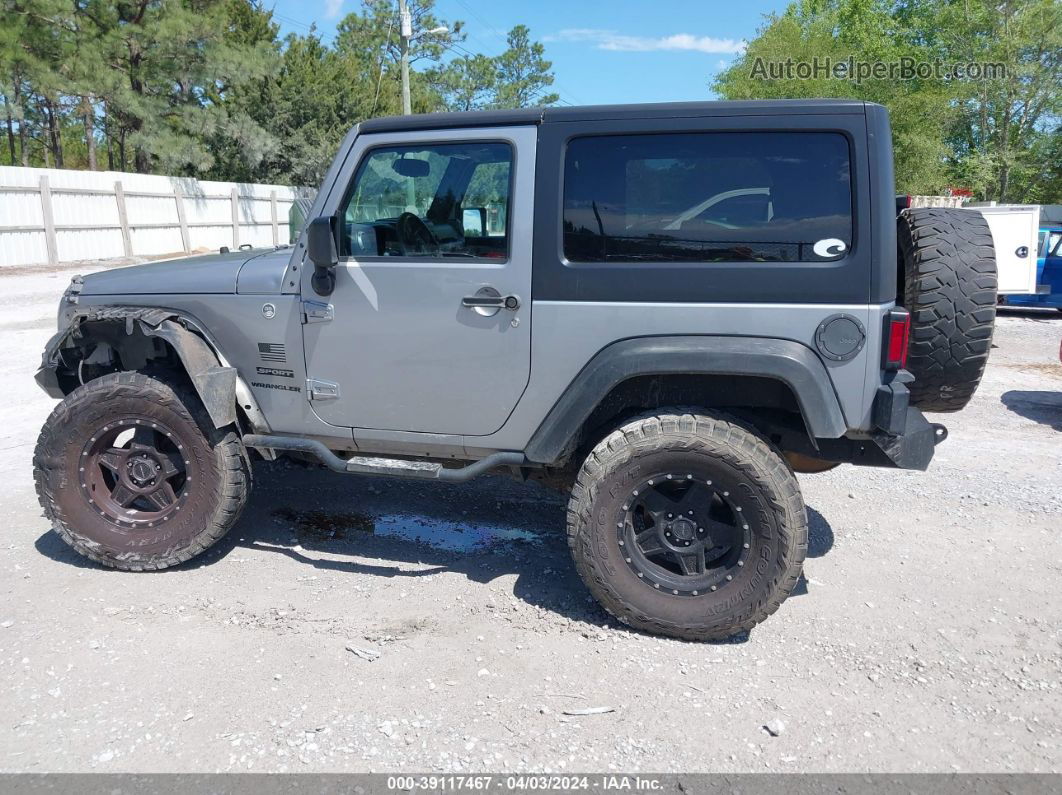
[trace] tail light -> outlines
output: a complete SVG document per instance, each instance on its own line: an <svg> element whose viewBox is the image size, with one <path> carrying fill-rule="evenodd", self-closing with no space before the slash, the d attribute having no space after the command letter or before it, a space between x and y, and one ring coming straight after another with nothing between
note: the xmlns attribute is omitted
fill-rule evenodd
<svg viewBox="0 0 1062 795"><path fill-rule="evenodd" d="M893 371L902 369L906 366L910 331L910 316L907 310L900 308L894 308L886 314L884 323L883 348L883 369Z"/></svg>

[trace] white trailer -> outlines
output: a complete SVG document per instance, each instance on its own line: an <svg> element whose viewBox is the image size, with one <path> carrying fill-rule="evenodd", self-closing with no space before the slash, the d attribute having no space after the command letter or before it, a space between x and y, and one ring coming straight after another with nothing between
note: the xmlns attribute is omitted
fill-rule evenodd
<svg viewBox="0 0 1062 795"><path fill-rule="evenodd" d="M981 212L988 223L993 237L998 273L998 294L1005 295L1035 294L1037 290L1037 254L1040 207L1036 205L996 205L992 203L972 203L964 206L966 210Z"/></svg>

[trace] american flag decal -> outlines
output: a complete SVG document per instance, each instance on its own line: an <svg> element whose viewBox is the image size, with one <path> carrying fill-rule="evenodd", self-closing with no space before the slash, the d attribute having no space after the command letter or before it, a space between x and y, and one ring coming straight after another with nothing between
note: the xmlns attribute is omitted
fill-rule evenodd
<svg viewBox="0 0 1062 795"><path fill-rule="evenodd" d="M281 343L260 343L258 345L260 359L264 361L273 362L286 362L285 346Z"/></svg>

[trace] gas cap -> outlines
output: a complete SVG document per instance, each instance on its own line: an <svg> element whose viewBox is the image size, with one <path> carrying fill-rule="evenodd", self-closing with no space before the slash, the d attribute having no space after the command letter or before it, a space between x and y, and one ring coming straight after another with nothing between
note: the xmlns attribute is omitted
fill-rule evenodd
<svg viewBox="0 0 1062 795"><path fill-rule="evenodd" d="M857 355L865 343L866 336L863 324L856 317L846 314L836 314L825 319L819 326L815 334L816 347L823 356L834 361L848 361Z"/></svg>

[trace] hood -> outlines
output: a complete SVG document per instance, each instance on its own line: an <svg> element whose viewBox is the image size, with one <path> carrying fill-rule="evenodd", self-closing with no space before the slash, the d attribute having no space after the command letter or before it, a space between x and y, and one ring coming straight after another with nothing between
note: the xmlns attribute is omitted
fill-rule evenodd
<svg viewBox="0 0 1062 795"><path fill-rule="evenodd" d="M155 262L103 271L85 275L81 295L126 295L203 294L236 293L237 274L245 263L264 252L246 250L222 254L216 254Z"/></svg>

